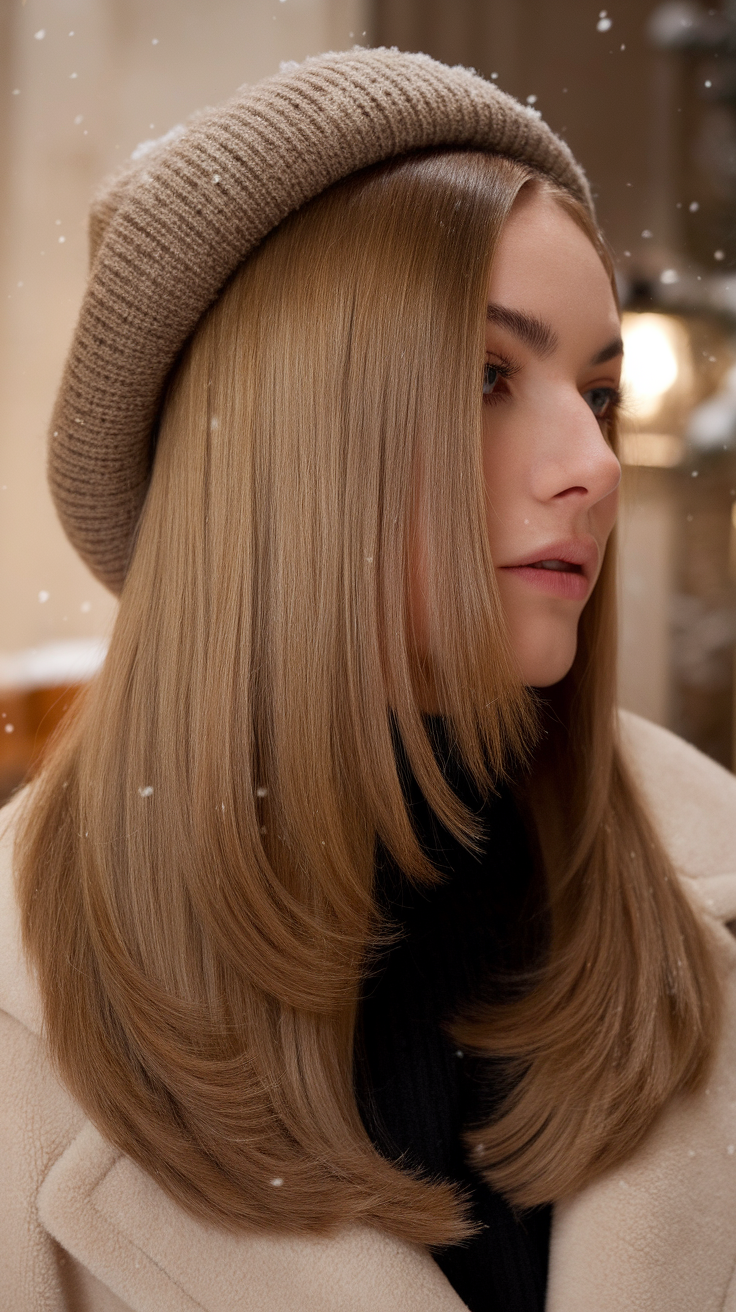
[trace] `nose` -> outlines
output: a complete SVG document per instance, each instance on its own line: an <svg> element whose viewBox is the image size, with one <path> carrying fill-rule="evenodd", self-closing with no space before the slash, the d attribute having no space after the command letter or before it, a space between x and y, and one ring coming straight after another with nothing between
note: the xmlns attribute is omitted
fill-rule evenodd
<svg viewBox="0 0 736 1312"><path fill-rule="evenodd" d="M600 423L580 394L576 392L555 413L547 415L544 458L537 464L534 491L537 497L544 501L578 498L581 504L593 505L615 491L621 480L621 466Z"/></svg>

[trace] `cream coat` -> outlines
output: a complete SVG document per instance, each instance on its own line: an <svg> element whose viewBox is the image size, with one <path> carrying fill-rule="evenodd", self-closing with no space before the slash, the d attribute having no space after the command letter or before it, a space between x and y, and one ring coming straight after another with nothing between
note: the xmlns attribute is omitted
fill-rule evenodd
<svg viewBox="0 0 736 1312"><path fill-rule="evenodd" d="M103 1140L56 1080L45 1054L37 995L20 948L11 866L14 805L10 804L0 858L0 1307L3 1312L336 1312L461 1312L463 1305L427 1252L368 1229L356 1228L321 1241L227 1235L193 1220L175 1205L148 1176ZM680 876L715 928L719 955L727 981L726 1027L709 1089L669 1107L637 1155L555 1210L547 1312L736 1312L736 943L724 926L736 917L736 779L666 731L627 715L623 723L627 750Z"/></svg>

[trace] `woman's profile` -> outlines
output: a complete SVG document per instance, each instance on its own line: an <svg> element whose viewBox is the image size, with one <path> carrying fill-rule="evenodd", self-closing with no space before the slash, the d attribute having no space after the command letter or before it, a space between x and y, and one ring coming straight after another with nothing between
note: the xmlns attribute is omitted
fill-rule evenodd
<svg viewBox="0 0 736 1312"><path fill-rule="evenodd" d="M209 1311L584 1312L726 1308L736 1296L735 1025L728 984L736 956L736 782L668 732L616 711L615 522L620 471L615 444L622 348L613 268L581 169L540 118L470 72L395 51L354 51L293 66L156 143L101 193L93 211L91 276L52 422L48 474L70 540L121 601L107 657L33 780L3 814L0 998L5 1218L0 1224L0 1278L14 1312L162 1312L199 1307Z"/></svg>

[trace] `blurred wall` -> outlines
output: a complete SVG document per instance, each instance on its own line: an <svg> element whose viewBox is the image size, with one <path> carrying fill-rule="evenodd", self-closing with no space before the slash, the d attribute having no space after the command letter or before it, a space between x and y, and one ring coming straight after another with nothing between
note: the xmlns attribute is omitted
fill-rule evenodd
<svg viewBox="0 0 736 1312"><path fill-rule="evenodd" d="M124 161L139 141L160 135L197 108L220 101L242 84L277 71L280 61L368 42L368 0L0 0L0 289L0 653L57 639L105 635L114 605L65 542L44 483L46 427L84 285L86 269L86 214L90 196L101 177Z"/></svg>
<svg viewBox="0 0 736 1312"><path fill-rule="evenodd" d="M438 0L375 0L375 43L423 51L448 62L470 65L518 99L532 103L554 130L566 139L586 170L595 193L600 221L616 252L632 251L631 259L648 258L652 238L641 238L643 230L654 231L654 242L668 245L678 215L671 192L677 172L670 145L669 118L671 97L678 93L669 68L652 49L647 34L648 19L661 0L618 0L608 11L596 0Z"/></svg>

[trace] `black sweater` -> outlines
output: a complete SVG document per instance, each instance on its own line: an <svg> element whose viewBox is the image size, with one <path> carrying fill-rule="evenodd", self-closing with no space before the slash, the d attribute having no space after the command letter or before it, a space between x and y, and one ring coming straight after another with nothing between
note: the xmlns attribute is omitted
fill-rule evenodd
<svg viewBox="0 0 736 1312"><path fill-rule="evenodd" d="M458 795L483 818L487 839L482 859L474 858L437 823L412 779L407 783L407 798L423 848L445 875L436 887L416 889L380 852L377 861L377 896L402 934L373 968L364 988L356 1049L356 1086L363 1119L376 1146L387 1157L465 1186L472 1195L474 1215L483 1229L463 1245L437 1251L434 1256L453 1287L473 1312L543 1312L548 1264L550 1208L518 1214L466 1164L461 1135L463 1128L488 1118L498 1097L500 1071L490 1062L462 1053L443 1028L467 1003L481 996L503 996L504 980L529 963L536 950L528 933L534 888L533 864L524 825L509 789L504 788L490 802L482 803L462 774L448 765L444 754L446 776Z"/></svg>

